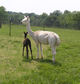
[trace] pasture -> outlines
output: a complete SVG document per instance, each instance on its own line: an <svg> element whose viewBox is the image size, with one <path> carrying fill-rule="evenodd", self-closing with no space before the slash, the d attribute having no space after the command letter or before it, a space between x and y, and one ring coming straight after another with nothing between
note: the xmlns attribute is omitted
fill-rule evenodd
<svg viewBox="0 0 80 84"><path fill-rule="evenodd" d="M0 28L0 84L80 84L80 31L78 30L73 30L54 28L45 28L45 30L52 31L58 33L61 39L61 43L59 47L57 47L57 53L55 59L56 57L56 62L54 65L52 62L52 55L51 48L47 45L43 45L43 52L44 58L45 59L41 60L42 59L36 60L37 51L36 46L34 42L30 36L28 35L32 43L33 56L33 60L31 60L31 55L30 57L29 55L29 59L26 59L26 55L25 57L22 56L22 42L24 38L23 36L23 32L26 31L26 27L21 25L22 26L14 25L12 27L12 33L11 37L7 34L9 34L9 27L8 25L3 25L1 30ZM39 30L43 30L43 28L39 27L31 27L33 31ZM26 54L26 52L24 53ZM30 52L29 54L30 55Z"/></svg>

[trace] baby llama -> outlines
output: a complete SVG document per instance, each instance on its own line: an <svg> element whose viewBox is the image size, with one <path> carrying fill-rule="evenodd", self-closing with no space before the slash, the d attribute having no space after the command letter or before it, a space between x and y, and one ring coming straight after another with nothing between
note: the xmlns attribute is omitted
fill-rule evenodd
<svg viewBox="0 0 80 84"><path fill-rule="evenodd" d="M31 58L33 59L32 53L31 42L29 39L30 38L26 38L28 33L28 32L25 33L24 31L24 35L23 46L23 51L22 55L24 56L24 48L26 47L27 58L27 60L29 56L28 55L29 50L28 52L28 46L29 46L31 54Z"/></svg>

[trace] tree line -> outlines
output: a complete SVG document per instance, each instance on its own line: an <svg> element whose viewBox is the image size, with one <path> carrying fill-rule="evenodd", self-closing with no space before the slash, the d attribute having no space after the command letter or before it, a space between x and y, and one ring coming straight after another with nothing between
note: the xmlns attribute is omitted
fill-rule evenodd
<svg viewBox="0 0 80 84"><path fill-rule="evenodd" d="M76 11L70 12L72 11L65 10L63 14L60 10L56 10L48 15L47 13L44 13L40 15L38 15L34 13L23 13L19 12L19 13L16 12L6 11L4 7L2 5L0 8L0 28L1 26L1 25L7 23L5 24L9 24L10 21L12 24L21 24L21 20L23 19L24 15L27 16L27 15L30 16L31 21L31 25L34 26L50 27L56 27L63 28L67 28L80 29L80 11Z"/></svg>

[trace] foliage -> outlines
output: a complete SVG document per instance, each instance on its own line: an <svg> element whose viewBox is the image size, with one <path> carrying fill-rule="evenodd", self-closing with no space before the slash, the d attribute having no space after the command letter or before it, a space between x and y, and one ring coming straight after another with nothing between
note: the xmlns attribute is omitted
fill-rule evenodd
<svg viewBox="0 0 80 84"><path fill-rule="evenodd" d="M2 25L2 23L6 23L4 22L7 18L6 19L7 14L4 7L2 5L0 8L0 29Z"/></svg>
<svg viewBox="0 0 80 84"><path fill-rule="evenodd" d="M75 12L73 16L74 24L74 26L78 29L80 29L80 12Z"/></svg>
<svg viewBox="0 0 80 84"><path fill-rule="evenodd" d="M31 19L31 25L36 26L41 26L45 27L46 26L51 27L55 26L53 27L60 27L69 28L80 29L80 12L71 12L67 10L64 11L64 13L62 13L58 10L57 10L52 13L49 14L51 15L46 15L48 14L44 13L41 15L37 15L33 13L30 14L26 13L28 14L24 14L20 13L22 14L18 13L13 13L12 11L11 16L13 19L13 23L16 24L20 22L24 15L27 15L25 16L29 15Z"/></svg>
<svg viewBox="0 0 80 84"><path fill-rule="evenodd" d="M26 16L29 15L31 20L31 25L34 26L50 27L60 27L58 28L62 27L65 28L80 29L80 12L79 11L75 11L71 12L67 10L63 11L65 12L63 13L59 10L57 10L52 13L49 14L51 15L46 15L48 14L44 13L40 15L38 15L34 13L18 13L9 11L5 11L5 8L4 7L0 7L0 21L1 25L3 21L3 23L8 23L9 24L10 19L13 25L14 24L21 24L21 21L23 18L25 14Z"/></svg>

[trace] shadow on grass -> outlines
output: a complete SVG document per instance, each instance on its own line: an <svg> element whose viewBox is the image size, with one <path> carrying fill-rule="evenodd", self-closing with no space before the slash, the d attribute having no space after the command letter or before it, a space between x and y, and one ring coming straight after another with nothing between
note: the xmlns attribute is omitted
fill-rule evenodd
<svg viewBox="0 0 80 84"><path fill-rule="evenodd" d="M61 66L61 63L60 63L56 61L54 64L53 61L49 59L30 59L32 58L27 59L26 57L23 57L23 61L26 62L32 63L30 62L35 61L42 63L48 63L55 66Z"/></svg>
<svg viewBox="0 0 80 84"><path fill-rule="evenodd" d="M33 59L28 58L28 60L24 55L23 60L25 62L31 62Z"/></svg>
<svg viewBox="0 0 80 84"><path fill-rule="evenodd" d="M35 59L35 61L43 63L48 63L55 66L61 66L61 63L57 62L57 60L54 64L52 60L48 59Z"/></svg>

